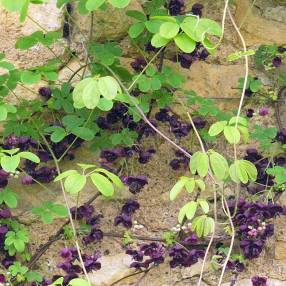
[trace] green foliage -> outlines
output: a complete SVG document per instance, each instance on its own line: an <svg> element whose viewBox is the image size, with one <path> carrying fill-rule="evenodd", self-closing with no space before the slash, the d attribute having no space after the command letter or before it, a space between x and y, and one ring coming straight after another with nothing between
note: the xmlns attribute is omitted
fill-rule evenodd
<svg viewBox="0 0 286 286"><path fill-rule="evenodd" d="M261 87L262 87L262 83L260 79L256 79L251 76L248 76L246 87L246 89L250 89L253 93L260 91ZM240 78L238 82L238 88L241 89L243 88L244 82L244 78Z"/></svg>
<svg viewBox="0 0 286 286"><path fill-rule="evenodd" d="M55 182L65 179L64 184L65 190L69 193L74 195L79 193L84 187L86 183L88 178L90 177L92 182L96 187L101 194L107 197L112 197L115 191L113 184L119 189L123 189L124 186L119 177L108 171L102 168L95 168L94 170L95 165L78 164L83 170L83 174L81 174L76 170L69 170L62 173L55 178ZM84 174L85 170L93 168L94 169L87 174Z"/></svg>
<svg viewBox="0 0 286 286"><path fill-rule="evenodd" d="M74 278L76 279L72 279L69 283L68 285L73 286L91 286L91 284L87 281L85 279L79 278Z"/></svg>
<svg viewBox="0 0 286 286"><path fill-rule="evenodd" d="M0 205L4 203L10 208L16 208L18 203L17 198L17 194L14 192L9 188L6 188L0 192Z"/></svg>
<svg viewBox="0 0 286 286"><path fill-rule="evenodd" d="M236 52L229 55L228 55L227 59L229 60L227 61L235 61L242 58L242 57L254 55L255 53L255 51L253 50L249 50L245 52L241 51Z"/></svg>
<svg viewBox="0 0 286 286"><path fill-rule="evenodd" d="M207 154L201 151L196 151L198 152L194 153L190 160L190 169L192 173L193 174L199 173L197 174L202 178L206 176L209 170L209 158Z"/></svg>
<svg viewBox="0 0 286 286"><path fill-rule="evenodd" d="M229 143L232 144L237 144L240 142L241 136L242 135L244 142L247 143L249 139L248 122L245 118L239 117L240 118L234 117L232 117L228 122L226 121L220 121L213 124L211 126L209 130L209 135L212 136L216 136L222 133L223 131L224 136ZM237 122L237 127L236 125Z"/></svg>
<svg viewBox="0 0 286 286"><path fill-rule="evenodd" d="M79 82L75 87L73 93L74 107L78 109L85 107L89 109L93 109L96 107L101 107L99 103L101 95L105 100L110 101L114 100L117 94L117 93L121 93L121 89L117 81L113 77L109 76L103 77L86 78Z"/></svg>
<svg viewBox="0 0 286 286"><path fill-rule="evenodd" d="M30 152L19 152L19 149L12 149L10 150L0 150L0 163L2 168L7 172L15 172L19 165L21 159L27 159L31 161L36 163L40 163L40 160L38 156Z"/></svg>
<svg viewBox="0 0 286 286"><path fill-rule="evenodd" d="M229 170L230 176L233 181L237 183L239 183L241 182L245 184L249 182L250 181L256 181L257 177L257 170L254 164L253 163L246 160L237 160L230 166Z"/></svg>
<svg viewBox="0 0 286 286"><path fill-rule="evenodd" d="M132 146L137 138L138 138L138 136L137 132L133 131L131 131L127 128L125 128L121 130L120 133L112 134L111 139L113 145L116 145L123 144L127 146Z"/></svg>
<svg viewBox="0 0 286 286"><path fill-rule="evenodd" d="M197 217L193 220L192 226L198 237L204 237L213 232L214 230L215 223L213 218L209 217L206 215L202 215Z"/></svg>
<svg viewBox="0 0 286 286"><path fill-rule="evenodd" d="M253 130L251 133L251 139L258 141L262 150L269 150L277 134L277 130L278 131L276 127L263 127L259 125L255 125L253 126Z"/></svg>
<svg viewBox="0 0 286 286"><path fill-rule="evenodd" d="M26 230L26 229L23 228L18 230L12 231L8 231L6 234L4 243L5 247L4 245L5 251L6 249L11 257L17 253L23 253L25 250L26 245L29 241L28 234Z"/></svg>
<svg viewBox="0 0 286 286"><path fill-rule="evenodd" d="M277 185L281 185L286 183L286 168L279 166L275 166L271 168L268 168L266 171L266 173L274 177L274 181Z"/></svg>
<svg viewBox="0 0 286 286"><path fill-rule="evenodd" d="M175 233L171 231L166 231L168 232L164 232L163 235L163 239L164 239L166 244L168 245L166 246L171 246L175 244L176 242L177 233Z"/></svg>
<svg viewBox="0 0 286 286"><path fill-rule="evenodd" d="M154 35L152 36L151 43L154 47L159 48L168 44L169 42L174 41L177 47L185 53L190 53L196 48L196 43L200 42L210 51L214 50L214 45L209 41L209 36L215 36L219 37L223 34L219 24L212 20L204 18L199 18L193 15L188 15L184 17L180 16L168 16L164 15L156 16L152 16L147 20L145 15L141 13L140 14L132 12L127 15L136 19L139 21L129 27L129 36L134 39L136 39L146 31L147 31ZM160 2L157 7L161 6Z"/></svg>
<svg viewBox="0 0 286 286"><path fill-rule="evenodd" d="M55 204L55 203L51 201L47 201L42 204L42 206L32 208L32 213L40 217L43 223L45 224L49 224L53 222L54 218L60 217L63 218L68 216L68 211L65 206L64 206L60 204Z"/></svg>
<svg viewBox="0 0 286 286"><path fill-rule="evenodd" d="M213 150L208 150L208 151L210 162L211 169L215 176L219 181L223 181L228 177L229 173L229 168L227 160L220 154L216 152Z"/></svg>
<svg viewBox="0 0 286 286"><path fill-rule="evenodd" d="M123 245L127 246L132 243L133 243L133 239L131 231L125 231L123 236L122 243L123 241Z"/></svg>

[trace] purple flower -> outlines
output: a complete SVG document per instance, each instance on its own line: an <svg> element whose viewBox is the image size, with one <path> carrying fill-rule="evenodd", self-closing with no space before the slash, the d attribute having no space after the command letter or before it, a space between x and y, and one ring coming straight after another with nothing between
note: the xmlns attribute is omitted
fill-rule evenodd
<svg viewBox="0 0 286 286"><path fill-rule="evenodd" d="M202 10L204 7L202 4L196 3L192 6L191 12L195 15L199 16L200 18L202 15Z"/></svg>
<svg viewBox="0 0 286 286"><path fill-rule="evenodd" d="M129 186L129 191L134 194L139 193L146 184L148 184L148 181L146 176L138 175L140 176L130 176L126 177L126 176L121 177L123 183Z"/></svg>
<svg viewBox="0 0 286 286"><path fill-rule="evenodd" d="M52 92L50 88L48 87L41 87L38 92L39 92L40 95L44 97L44 98L48 100L49 99L51 98L52 94Z"/></svg>
<svg viewBox="0 0 286 286"><path fill-rule="evenodd" d="M269 109L266 107L262 107L259 111L259 115L261 116L265 116L269 114Z"/></svg>
<svg viewBox="0 0 286 286"><path fill-rule="evenodd" d="M128 200L123 206L121 212L127 214L131 214L136 213L134 212L140 208L140 207L139 203L137 201L133 200Z"/></svg>
<svg viewBox="0 0 286 286"><path fill-rule="evenodd" d="M88 255L84 254L83 257L84 265L87 271L87 272L91 272L93 270L97 270L101 269L101 264L98 260L100 257L100 253L98 252L96 252L92 255Z"/></svg>
<svg viewBox="0 0 286 286"><path fill-rule="evenodd" d="M168 9L170 13L170 15L175 16L183 13L184 9L185 9L185 5L184 0L170 0L170 1L167 8L168 8Z"/></svg>
<svg viewBox="0 0 286 286"><path fill-rule="evenodd" d="M126 214L122 213L124 214L121 214L115 217L114 221L114 225L117 226L120 224L124 224L122 225L127 228L131 228L132 226L132 220L131 215Z"/></svg>
<svg viewBox="0 0 286 286"><path fill-rule="evenodd" d="M247 259L251 259L256 258L259 256L262 251L264 244L265 243L261 240L255 240L245 239L240 242L240 246L242 250L244 255Z"/></svg>
<svg viewBox="0 0 286 286"><path fill-rule="evenodd" d="M0 218L10 218L12 215L10 210L8 209L3 209L5 210L0 210Z"/></svg>
<svg viewBox="0 0 286 286"><path fill-rule="evenodd" d="M254 113L254 110L252 109L247 109L246 114L246 115L248 118L252 118Z"/></svg>
<svg viewBox="0 0 286 286"><path fill-rule="evenodd" d="M21 178L21 182L24 186L25 185L33 184L34 180L33 182L33 177L29 175L25 176Z"/></svg>
<svg viewBox="0 0 286 286"><path fill-rule="evenodd" d="M268 278L266 277L255 276L251 278L252 284L254 286L269 286L268 281L267 283Z"/></svg>
<svg viewBox="0 0 286 286"><path fill-rule="evenodd" d="M0 283L5 283L6 281L5 276L2 274L0 274Z"/></svg>
<svg viewBox="0 0 286 286"><path fill-rule="evenodd" d="M282 61L281 57L277 57L279 56L275 57L274 57L272 61L272 65L276 68L280 67L282 63Z"/></svg>
<svg viewBox="0 0 286 286"><path fill-rule="evenodd" d="M137 72L139 72L143 70L143 69L147 64L146 60L142 57L136 57L138 58L134 58L136 59L130 64L133 69Z"/></svg>

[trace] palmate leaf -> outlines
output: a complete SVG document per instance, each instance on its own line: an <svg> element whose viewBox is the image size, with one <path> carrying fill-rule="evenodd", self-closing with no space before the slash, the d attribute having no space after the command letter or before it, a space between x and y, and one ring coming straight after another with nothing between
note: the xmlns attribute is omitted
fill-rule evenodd
<svg viewBox="0 0 286 286"><path fill-rule="evenodd" d="M84 187L86 183L86 178L85 176L78 173L74 173L74 174L69 175L66 179L64 183L65 190L71 194L76 194L80 192Z"/></svg>
<svg viewBox="0 0 286 286"><path fill-rule="evenodd" d="M160 27L160 31L159 29L160 36L166 39L171 39L175 37L178 34L180 27L177 23L169 22L164 22Z"/></svg>
<svg viewBox="0 0 286 286"><path fill-rule="evenodd" d="M194 153L190 160L190 169L192 173L192 174L196 174L196 172L198 173L200 177L204 177L207 175L209 167L209 158L207 154L201 151L197 151L199 152Z"/></svg>
<svg viewBox="0 0 286 286"><path fill-rule="evenodd" d="M100 193L107 197L109 197L113 196L114 192L114 188L112 184L109 179L108 179L104 176L98 173L94 173L90 176L94 185L96 186Z"/></svg>
<svg viewBox="0 0 286 286"><path fill-rule="evenodd" d="M172 201L176 199L176 198L183 189L188 179L187 177L181 177L178 181L173 187L170 192L170 200Z"/></svg>
<svg viewBox="0 0 286 286"><path fill-rule="evenodd" d="M178 217L178 222L181 223L182 223L185 217L190 220L194 218L197 209L198 203L194 201L190 202L185 205L180 209Z"/></svg>

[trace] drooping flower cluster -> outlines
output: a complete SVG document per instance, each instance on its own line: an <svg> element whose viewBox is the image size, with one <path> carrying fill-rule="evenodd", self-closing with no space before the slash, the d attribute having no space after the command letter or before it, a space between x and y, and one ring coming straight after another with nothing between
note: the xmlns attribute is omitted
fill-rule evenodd
<svg viewBox="0 0 286 286"><path fill-rule="evenodd" d="M130 267L138 269L147 269L152 265L158 265L164 262L165 249L164 246L157 242L153 242L149 244L142 244L139 248L139 250L135 250L129 249L125 252L129 255L131 255L134 261L131 263Z"/></svg>
<svg viewBox="0 0 286 286"><path fill-rule="evenodd" d="M129 186L129 191L134 194L139 193L146 184L148 184L148 181L146 176L145 176L139 175L141 176L122 176L121 179L124 184L128 186Z"/></svg>
<svg viewBox="0 0 286 286"><path fill-rule="evenodd" d="M268 281L267 283L268 278L267 277L255 276L251 278L252 285L255 286L269 286Z"/></svg>
<svg viewBox="0 0 286 286"><path fill-rule="evenodd" d="M102 215L95 215L94 213L95 211L93 206L91 205L86 204L79 207L78 208L74 207L70 209L73 219L84 221L85 224L90 226L90 233L87 235L83 237L83 241L86 245L93 242L97 242L103 239L103 233L99 227L99 223L101 218L102 218Z"/></svg>
<svg viewBox="0 0 286 286"><path fill-rule="evenodd" d="M173 170L178 170L182 167L183 169L187 169L189 165L190 159L191 158L185 157L187 156L180 151L176 151L175 154L176 158L172 160L171 161L169 164ZM186 151L191 155L193 154L187 150Z"/></svg>
<svg viewBox="0 0 286 286"><path fill-rule="evenodd" d="M244 256L248 259L252 259L258 257L262 251L265 244L267 238L273 235L274 231L274 225L268 222L269 220L285 213L285 209L279 205L271 203L265 204L258 202L248 202L243 199L239 199L237 206L237 211L234 220L235 225L238 227L238 231L237 231L240 242L240 248L242 249ZM231 212L234 212L235 206L235 201L229 201L229 205Z"/></svg>
<svg viewBox="0 0 286 286"><path fill-rule="evenodd" d="M186 137L192 129L192 125L187 123L183 122L167 108L163 109L159 109L161 110L155 114L155 119L160 122L168 123L170 127L170 131L174 134L176 138ZM195 125L197 129L201 129L205 127L206 123L207 122L203 119L199 117L194 117L196 118L193 118L194 125Z"/></svg>
<svg viewBox="0 0 286 286"><path fill-rule="evenodd" d="M127 228L131 228L132 226L132 216L135 212L137 210L141 207L140 206L138 202L134 200L128 200L123 206L119 215L115 217L114 222L115 226L117 226L120 224Z"/></svg>
<svg viewBox="0 0 286 286"><path fill-rule="evenodd" d="M68 285L68 284L72 279L77 278L80 273L82 273L82 268L79 263L79 259L77 251L75 248L63 248L60 253L60 255L64 260L64 261L58 264L57 267L63 270L66 274L64 277L64 281L63 285ZM101 264L98 260L100 257L100 253L96 251L93 255L82 254L82 258L84 263L85 269L89 272L93 271L94 270L98 270L101 268Z"/></svg>

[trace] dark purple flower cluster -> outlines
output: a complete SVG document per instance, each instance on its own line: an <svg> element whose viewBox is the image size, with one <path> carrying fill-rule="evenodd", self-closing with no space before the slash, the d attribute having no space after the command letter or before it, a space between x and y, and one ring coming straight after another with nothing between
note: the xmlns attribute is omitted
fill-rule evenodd
<svg viewBox="0 0 286 286"><path fill-rule="evenodd" d="M258 202L248 202L243 199L239 199L237 206L237 211L233 221L238 228L238 234L240 242L240 246L242 250L245 257L249 259L257 258L263 250L263 247L267 238L273 235L274 231L274 225L267 221L277 216L282 214L286 214L286 210L282 207L276 204L271 203L265 204ZM229 201L229 206L232 213L235 208L235 201Z"/></svg>
<svg viewBox="0 0 286 286"><path fill-rule="evenodd" d="M143 69L147 64L146 60L142 57L138 57L136 58L135 58L133 62L130 63L132 64L130 64L133 69L137 72L141 72Z"/></svg>
<svg viewBox="0 0 286 286"><path fill-rule="evenodd" d="M155 148L150 148L144 151L141 147L135 146L132 147L118 148L113 149L103 150L100 155L101 163L104 164L112 163L116 161L117 159L122 158L129 158L136 154L137 152L138 156L138 161L140 164L144 164L148 163L151 158L156 152Z"/></svg>
<svg viewBox="0 0 286 286"><path fill-rule="evenodd" d="M140 206L138 202L134 200L128 200L123 206L119 215L115 217L114 222L115 226L117 226L120 224L127 228L131 228L132 226L132 216L135 212L137 210L141 207Z"/></svg>
<svg viewBox="0 0 286 286"><path fill-rule="evenodd" d="M61 269L68 274L64 276L64 280L65 280L63 285L67 285L70 281L71 280L77 277L81 272L82 274L82 269L78 262L79 260L78 254L76 249L74 248L63 248L60 253L61 257L65 260L57 265L57 267ZM99 270L101 267L101 263L97 260L101 257L100 256L99 252L96 252L92 255L83 254L82 257L87 272L90 272L94 270Z"/></svg>
<svg viewBox="0 0 286 286"><path fill-rule="evenodd" d="M174 16L183 14L185 9L185 1L183 0L170 0L167 6L167 8L169 11L170 15Z"/></svg>
<svg viewBox="0 0 286 286"><path fill-rule="evenodd" d="M10 174L5 171L2 169L0 169L0 188L5 188L8 184L8 179L10 175Z"/></svg>
<svg viewBox="0 0 286 286"><path fill-rule="evenodd" d="M199 3L195 3L192 7L191 12L195 15L199 16L200 18L202 15L202 11L204 7L203 5Z"/></svg>
<svg viewBox="0 0 286 286"><path fill-rule="evenodd" d="M267 283L268 278L267 277L255 276L251 278L252 285L255 286L269 286L268 281Z"/></svg>
<svg viewBox="0 0 286 286"><path fill-rule="evenodd" d="M192 125L181 121L176 115L172 114L170 110L167 108L163 109L159 109L161 110L155 114L155 119L160 122L168 123L170 127L170 131L174 134L176 138L186 137L192 129ZM199 117L194 117L196 118L193 118L194 125L195 125L197 129L201 129L205 127L206 123L207 122L203 119Z"/></svg>
<svg viewBox="0 0 286 286"><path fill-rule="evenodd" d="M156 242L153 242L149 244L144 244L140 246L139 250L135 250L129 249L125 252L129 255L131 255L134 261L131 263L130 267L138 269L142 269L143 268L147 269L152 265L158 265L164 262L164 258L165 250L164 246Z"/></svg>
<svg viewBox="0 0 286 286"><path fill-rule="evenodd" d="M52 94L52 90L48 87L41 87L38 92L39 92L40 95L47 100L51 98Z"/></svg>
<svg viewBox="0 0 286 286"><path fill-rule="evenodd" d="M284 128L279 132L278 133L276 137L276 140L283 144L286 144L286 128Z"/></svg>
<svg viewBox="0 0 286 286"><path fill-rule="evenodd" d="M267 187L270 187L274 185L273 176L270 175L266 173L267 168L269 168L273 167L273 163L274 162L276 166L285 166L286 164L286 158L282 156L274 157L272 162L271 160L270 162L268 158L263 158L263 156L254 148L249 148L251 149L247 149L245 159L253 163L256 167L257 168L258 174L256 182L246 185L247 191L253 194L264 191ZM277 134L276 140L279 139L279 134L281 134L281 132Z"/></svg>
<svg viewBox="0 0 286 286"><path fill-rule="evenodd" d="M38 147L38 143L33 140L29 137L25 136L17 136L12 134L5 138L3 146L3 149L7 149L8 150L18 148L22 151L25 151L29 149L29 148L33 148Z"/></svg>
<svg viewBox="0 0 286 286"><path fill-rule="evenodd" d="M85 224L90 226L91 227L90 232L89 234L83 237L83 241L86 245L93 242L97 242L103 239L103 233L101 229L99 227L100 220L102 217L102 215L94 215L94 211L95 211L93 206L88 204L86 204L77 208L73 207L70 209L73 219L80 220L84 220Z"/></svg>
<svg viewBox="0 0 286 286"><path fill-rule="evenodd" d="M146 176L145 176L139 175L141 176L122 176L121 179L124 184L128 186L129 186L129 191L134 194L139 193L146 184L148 184L148 181Z"/></svg>
<svg viewBox="0 0 286 286"><path fill-rule="evenodd" d="M204 250L198 249L196 249L188 250L180 245L175 245L170 249L169 254L169 255L172 259L170 263L171 268L180 267L178 266L189 267L198 262L199 258L203 258L205 253Z"/></svg>
<svg viewBox="0 0 286 286"><path fill-rule="evenodd" d="M185 154L180 151L176 151L175 154L176 158L172 160L169 164L173 170L178 170L182 167L184 168L182 169L187 169L189 165L190 160L189 158L185 156ZM187 150L186 151L191 155L193 154Z"/></svg>
<svg viewBox="0 0 286 286"><path fill-rule="evenodd" d="M246 111L246 115L248 118L252 118L254 114L254 110L252 109L247 109Z"/></svg>
<svg viewBox="0 0 286 286"><path fill-rule="evenodd" d="M201 44L197 44L197 45L194 51L190 53L181 53L176 57L172 60L176 62L178 61L183 68L189 69L194 62L199 61L205 61L208 57L210 55L206 48L204 48Z"/></svg>

